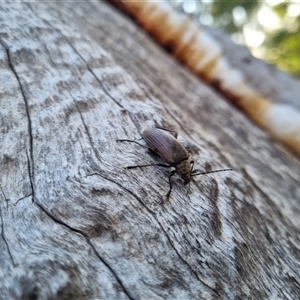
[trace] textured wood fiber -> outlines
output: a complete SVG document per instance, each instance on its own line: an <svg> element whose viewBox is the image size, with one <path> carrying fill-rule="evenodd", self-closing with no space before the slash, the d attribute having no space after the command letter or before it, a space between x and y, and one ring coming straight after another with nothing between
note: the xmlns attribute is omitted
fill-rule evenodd
<svg viewBox="0 0 300 300"><path fill-rule="evenodd" d="M1 232L0 243L0 299L6 299L296 299L300 297L299 286L300 167L299 160L274 143L239 112L160 49L129 20L102 2L53 3L0 3L0 56L1 154L0 199ZM164 197L168 189L167 176L169 171L159 168L124 170L127 165L155 161L146 150L134 144L116 143L117 138L140 138L140 132L157 124L175 129L191 150L198 169L234 168L234 172L198 177L192 182L190 195L177 177L169 202Z"/></svg>

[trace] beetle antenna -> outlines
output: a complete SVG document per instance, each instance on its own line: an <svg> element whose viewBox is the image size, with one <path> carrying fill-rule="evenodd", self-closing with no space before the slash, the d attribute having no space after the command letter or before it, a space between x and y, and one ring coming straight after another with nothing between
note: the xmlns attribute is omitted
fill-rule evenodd
<svg viewBox="0 0 300 300"><path fill-rule="evenodd" d="M203 175L213 173L228 171L232 171L234 169L229 168L228 169L224 169L211 171L203 172L196 173L192 173L191 176ZM196 170L195 172L197 172Z"/></svg>

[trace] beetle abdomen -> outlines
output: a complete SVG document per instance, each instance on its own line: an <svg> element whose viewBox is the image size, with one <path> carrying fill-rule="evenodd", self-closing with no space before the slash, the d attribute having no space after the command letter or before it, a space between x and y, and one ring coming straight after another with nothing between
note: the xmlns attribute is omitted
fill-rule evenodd
<svg viewBox="0 0 300 300"><path fill-rule="evenodd" d="M145 141L148 145L150 149L158 154L164 161L173 166L174 166L181 162L189 157L187 150L173 136L166 131L158 128L154 128L152 129L148 129L144 131L142 135Z"/></svg>

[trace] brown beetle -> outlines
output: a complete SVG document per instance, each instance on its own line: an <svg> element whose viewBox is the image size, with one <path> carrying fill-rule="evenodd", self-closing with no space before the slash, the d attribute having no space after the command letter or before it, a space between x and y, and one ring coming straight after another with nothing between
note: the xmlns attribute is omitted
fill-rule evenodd
<svg viewBox="0 0 300 300"><path fill-rule="evenodd" d="M154 163L143 165L129 166L125 168L129 169L141 167L155 166L168 167L166 168L174 167L175 169L169 175L169 184L170 188L166 196L169 197L172 189L171 177L177 173L181 176L184 181L184 185L189 184L193 176L219 172L228 171L233 169L227 169L217 170L205 172L199 172L196 170L193 171L194 161L190 160L190 156L188 152L184 146L177 140L177 132L159 127L155 128L147 129L141 134L143 138L149 147L148 149L159 155L168 165L164 164ZM134 140L120 139L116 141L124 142L124 141L136 143L141 146L147 148L147 147ZM175 133L172 135L168 132Z"/></svg>

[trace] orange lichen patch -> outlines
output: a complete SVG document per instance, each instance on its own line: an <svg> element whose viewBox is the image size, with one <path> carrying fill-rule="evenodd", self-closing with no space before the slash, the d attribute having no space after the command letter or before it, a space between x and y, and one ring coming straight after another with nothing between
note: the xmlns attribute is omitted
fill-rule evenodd
<svg viewBox="0 0 300 300"><path fill-rule="evenodd" d="M177 32L173 34L173 38L177 43L174 53L175 56L182 59L186 50L191 48L190 44L191 46L197 37L198 32L197 31L195 27L187 32L186 31L188 24L189 26L190 21L187 17L182 23L182 25L178 27L178 31ZM181 43L178 43L178 39L179 41L180 39Z"/></svg>
<svg viewBox="0 0 300 300"><path fill-rule="evenodd" d="M254 121L300 154L300 113L293 107L286 108L274 104L268 99L264 97L257 91L247 83L242 73L238 70L233 68L223 54L222 48L218 42L203 29L185 15L177 12L171 5L166 2L153 2L150 0L121 0L122 4L126 6L126 11L130 13L138 22L164 46L172 47L173 54L193 71L203 79L215 86L229 99L239 107ZM294 116L289 119L289 115Z"/></svg>
<svg viewBox="0 0 300 300"><path fill-rule="evenodd" d="M168 15L167 12L160 11L162 12L158 13L155 13L155 9L153 12L153 6L155 6L155 3L148 5L146 9L142 11L139 17L139 21L142 23L145 28L145 29L149 29L154 35L158 34L158 36L161 36L161 27L160 26L164 26L164 22ZM161 25L156 27L156 24L160 24Z"/></svg>
<svg viewBox="0 0 300 300"><path fill-rule="evenodd" d="M215 67L216 64L218 60L220 54L218 52L212 53L207 53L206 49L203 47L199 50L198 51L194 48L189 47L187 48L186 46L185 52L182 54L184 57L187 65L196 73L205 71L206 75L207 78L211 78L210 74L210 70Z"/></svg>

